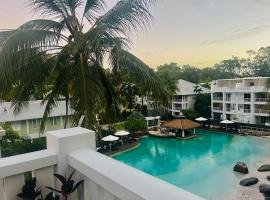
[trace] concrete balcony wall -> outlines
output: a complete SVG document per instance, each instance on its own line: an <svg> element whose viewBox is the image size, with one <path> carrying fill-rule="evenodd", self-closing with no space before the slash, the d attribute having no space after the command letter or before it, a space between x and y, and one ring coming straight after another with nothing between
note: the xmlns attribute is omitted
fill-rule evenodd
<svg viewBox="0 0 270 200"><path fill-rule="evenodd" d="M83 179L84 183L71 198L71 200L162 200L166 199L175 200L204 200L195 195L145 173L121 163L120 162L96 152L95 136L95 132L82 128L72 128L49 132L47 136L47 150L39 151L31 153L0 159L0 200L17 200L17 194L20 193L25 180L25 173L30 172L32 176L37 178L37 186L41 188L45 195L49 192L45 190L45 186L49 186L59 188L59 182L55 180L53 174L58 173L62 174L69 173L75 169L74 179L79 180Z"/></svg>

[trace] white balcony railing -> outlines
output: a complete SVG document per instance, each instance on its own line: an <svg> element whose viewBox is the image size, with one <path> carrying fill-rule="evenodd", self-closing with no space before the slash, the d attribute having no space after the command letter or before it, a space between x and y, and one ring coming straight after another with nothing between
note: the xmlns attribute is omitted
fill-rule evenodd
<svg viewBox="0 0 270 200"><path fill-rule="evenodd" d="M60 186L53 176L53 173L64 174L75 169L76 171L75 177L77 181L83 179L84 183L71 197L72 200L107 200L111 199L118 200L162 200L164 199L177 200L181 199L186 200L203 200L202 198L195 195L175 186L121 163L120 162L96 152L95 137L95 132L82 128L73 128L49 132L47 133L47 150L39 151L0 159L0 200L17 200L17 193L20 193L25 180L24 172L30 172L37 178L37 187L42 189L44 197L48 192L45 186L58 187Z"/></svg>
<svg viewBox="0 0 270 200"><path fill-rule="evenodd" d="M261 109L255 109L255 113L260 114L269 114L270 112L269 110Z"/></svg>
<svg viewBox="0 0 270 200"><path fill-rule="evenodd" d="M251 113L251 109L244 109L244 113Z"/></svg>
<svg viewBox="0 0 270 200"><path fill-rule="evenodd" d="M214 95L213 100L216 101L223 101L223 97L215 97Z"/></svg>
<svg viewBox="0 0 270 200"><path fill-rule="evenodd" d="M213 107L213 110L219 111L223 111L223 108L221 107Z"/></svg>
<svg viewBox="0 0 270 200"><path fill-rule="evenodd" d="M244 102L251 102L251 98L244 98Z"/></svg>
<svg viewBox="0 0 270 200"><path fill-rule="evenodd" d="M269 98L255 98L255 102L269 102Z"/></svg>

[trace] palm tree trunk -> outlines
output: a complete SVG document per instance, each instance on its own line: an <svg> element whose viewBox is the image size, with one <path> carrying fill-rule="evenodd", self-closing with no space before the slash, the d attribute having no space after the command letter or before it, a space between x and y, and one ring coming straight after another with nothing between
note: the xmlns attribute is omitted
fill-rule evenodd
<svg viewBox="0 0 270 200"><path fill-rule="evenodd" d="M85 70L84 65L87 65L87 61L84 57L83 54L80 54L80 59L81 69L82 75L83 87L84 103L84 110L85 120L85 124L83 125L87 126L87 123L89 123L90 118L87 108L87 92L86 85L85 74Z"/></svg>
<svg viewBox="0 0 270 200"><path fill-rule="evenodd" d="M68 102L69 104L68 94L66 94L65 100L65 104L66 108L64 109L66 109L65 120L64 129L68 128L67 127L68 119Z"/></svg>

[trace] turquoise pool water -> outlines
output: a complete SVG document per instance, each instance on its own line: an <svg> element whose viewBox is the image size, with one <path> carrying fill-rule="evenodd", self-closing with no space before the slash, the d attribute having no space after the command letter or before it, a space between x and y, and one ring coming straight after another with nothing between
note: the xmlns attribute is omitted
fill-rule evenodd
<svg viewBox="0 0 270 200"><path fill-rule="evenodd" d="M270 139L259 138L248 136L234 136L203 131L197 131L198 137L191 140L184 141L176 139L169 139L150 137L142 138L140 147L136 149L114 156L114 158L136 168L184 189L210 200L224 199L235 195L237 185L241 179L241 175L233 172L233 166L238 161L242 161L248 164L250 170L256 170L256 164L270 159Z"/></svg>

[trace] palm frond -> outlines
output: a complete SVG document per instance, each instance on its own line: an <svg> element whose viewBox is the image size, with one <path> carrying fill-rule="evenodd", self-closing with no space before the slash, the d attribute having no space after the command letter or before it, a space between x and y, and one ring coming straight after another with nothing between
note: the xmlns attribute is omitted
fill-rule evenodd
<svg viewBox="0 0 270 200"><path fill-rule="evenodd" d="M63 0L28 0L27 6L28 4L28 6L33 8L35 12L39 12L41 14L45 16L54 17L62 19L66 19L68 16L68 10Z"/></svg>
<svg viewBox="0 0 270 200"><path fill-rule="evenodd" d="M120 0L116 5L105 14L98 19L95 25L97 26L101 24L106 24L111 26L112 27L117 27L117 28L122 30L121 34L127 34L127 30L131 30L131 29L135 30L142 29L146 28L149 24L149 23L152 18L152 16L149 11L149 6L150 6L156 1L154 0Z"/></svg>
<svg viewBox="0 0 270 200"><path fill-rule="evenodd" d="M161 81L155 74L152 69L149 68L145 63L135 56L128 52L122 49L120 49L114 48L110 56L111 63L112 65L112 73L115 74L120 74L126 76L129 81L134 83L139 87L143 89L148 95L163 102L164 104L168 104L168 100L171 96L166 89L166 88Z"/></svg>
<svg viewBox="0 0 270 200"><path fill-rule="evenodd" d="M65 25L63 21L61 22L59 22L47 19L35 19L37 20L32 20L25 23L21 25L18 29L19 30L44 30L51 31L55 32L60 33L64 30Z"/></svg>
<svg viewBox="0 0 270 200"><path fill-rule="evenodd" d="M84 10L83 17L85 17L91 24L96 21L96 20L100 14L100 11L103 11L105 6L105 4L104 0L86 0L86 2Z"/></svg>

